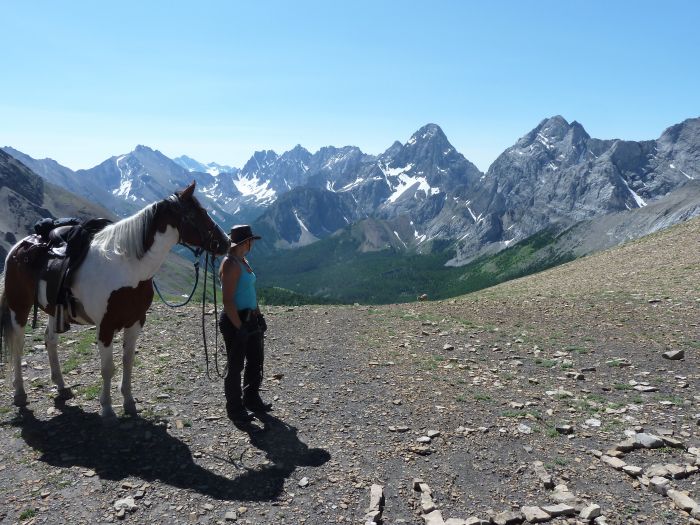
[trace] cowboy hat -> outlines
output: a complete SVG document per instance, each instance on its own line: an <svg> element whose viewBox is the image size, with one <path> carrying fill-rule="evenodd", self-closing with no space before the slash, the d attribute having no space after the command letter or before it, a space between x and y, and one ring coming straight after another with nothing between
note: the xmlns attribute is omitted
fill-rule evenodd
<svg viewBox="0 0 700 525"><path fill-rule="evenodd" d="M236 225L231 228L229 236L231 240L231 247L238 245L250 239L258 240L262 237L253 234L251 227L248 225Z"/></svg>

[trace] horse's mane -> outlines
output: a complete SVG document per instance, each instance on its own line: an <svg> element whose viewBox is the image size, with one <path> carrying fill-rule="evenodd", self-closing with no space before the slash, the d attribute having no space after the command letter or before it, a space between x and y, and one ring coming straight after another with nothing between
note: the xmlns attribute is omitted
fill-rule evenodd
<svg viewBox="0 0 700 525"><path fill-rule="evenodd" d="M157 209L161 202L156 202L146 207L135 214L106 227L93 237L92 245L98 248L101 253L105 255L113 254L130 258L142 259L146 251L145 244L148 232L152 229Z"/></svg>

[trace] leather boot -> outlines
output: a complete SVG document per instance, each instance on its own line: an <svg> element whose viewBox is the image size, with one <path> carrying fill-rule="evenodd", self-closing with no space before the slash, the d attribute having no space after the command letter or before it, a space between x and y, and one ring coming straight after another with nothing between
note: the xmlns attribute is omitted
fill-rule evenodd
<svg viewBox="0 0 700 525"><path fill-rule="evenodd" d="M272 411L272 403L265 403L261 398L258 391L249 394L247 393L244 395L243 402L246 408L254 412L268 412Z"/></svg>
<svg viewBox="0 0 700 525"><path fill-rule="evenodd" d="M232 422L237 423L244 423L251 422L255 417L245 409L242 404L237 406L232 406L227 403L226 408L228 417Z"/></svg>

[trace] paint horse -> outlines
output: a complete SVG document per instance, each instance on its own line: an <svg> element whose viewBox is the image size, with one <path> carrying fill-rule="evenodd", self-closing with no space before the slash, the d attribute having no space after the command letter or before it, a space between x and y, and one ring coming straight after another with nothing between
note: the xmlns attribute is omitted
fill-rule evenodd
<svg viewBox="0 0 700 525"><path fill-rule="evenodd" d="M123 329L123 373L121 385L125 414L136 415L136 404L130 387L136 342L145 322L147 311L153 299L152 279L173 246L179 242L217 254L226 254L230 243L228 237L215 223L193 195L195 188L194 181L189 187L164 200L149 205L136 214L106 227L92 238L87 256L73 277L70 289L78 305L68 321L78 324L88 324L97 326L97 343L100 355L103 384L100 395L101 415L109 420L116 417L112 405L110 389L114 369L112 343L116 333ZM25 327L36 296L39 307L49 315L45 338L52 379L58 389L57 403L73 398L70 388L65 386L58 359L55 309L46 299L46 282L41 280L29 269L22 255L23 239L8 252L0 295L0 317L10 357L9 368L13 374L14 404L20 407L26 406L27 400L22 377L21 362Z"/></svg>

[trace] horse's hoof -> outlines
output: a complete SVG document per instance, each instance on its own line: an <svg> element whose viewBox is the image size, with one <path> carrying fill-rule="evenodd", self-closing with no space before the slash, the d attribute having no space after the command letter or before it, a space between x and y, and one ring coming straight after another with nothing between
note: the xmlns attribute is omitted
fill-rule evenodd
<svg viewBox="0 0 700 525"><path fill-rule="evenodd" d="M106 424L113 424L117 422L117 418L116 414L111 406L102 408L101 413L102 420Z"/></svg>
<svg viewBox="0 0 700 525"><path fill-rule="evenodd" d="M67 388L60 389L55 399L55 402L60 403L67 401L74 398L74 395L70 387L65 387Z"/></svg>
<svg viewBox="0 0 700 525"><path fill-rule="evenodd" d="M22 392L23 393L18 393L14 395L13 402L14 405L20 408L25 408L28 404L27 397L26 393Z"/></svg>
<svg viewBox="0 0 700 525"><path fill-rule="evenodd" d="M137 410L136 403L132 401L133 402L125 402L124 405L124 412L126 415L135 417L138 415Z"/></svg>

